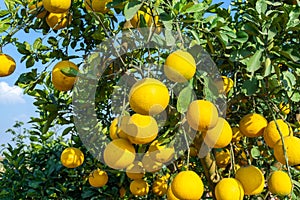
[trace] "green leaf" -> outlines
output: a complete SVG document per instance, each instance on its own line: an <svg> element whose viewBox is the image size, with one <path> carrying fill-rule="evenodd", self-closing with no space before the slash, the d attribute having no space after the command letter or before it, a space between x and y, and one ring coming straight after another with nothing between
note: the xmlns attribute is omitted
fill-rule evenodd
<svg viewBox="0 0 300 200"><path fill-rule="evenodd" d="M260 155L260 150L259 152L258 146L257 148L256 146L252 148L251 151L251 155L254 159L258 159Z"/></svg>
<svg viewBox="0 0 300 200"><path fill-rule="evenodd" d="M176 42L174 37L173 36L173 32L172 31L167 29L168 30L165 30L166 41L168 46L173 46L175 43Z"/></svg>
<svg viewBox="0 0 300 200"><path fill-rule="evenodd" d="M195 4L192 6L186 9L185 11L181 12L181 14L190 13L200 12L205 11L208 7L209 6L203 3L198 3L196 4Z"/></svg>
<svg viewBox="0 0 300 200"><path fill-rule="evenodd" d="M283 77L283 83L285 87L287 90L291 90L296 83L296 78L292 73L288 71L284 71L283 73L282 71Z"/></svg>
<svg viewBox="0 0 300 200"><path fill-rule="evenodd" d="M37 38L33 44L33 49L38 50L42 45L42 39L41 38Z"/></svg>
<svg viewBox="0 0 300 200"><path fill-rule="evenodd" d="M133 18L134 16L142 6L143 4L142 2L138 1L132 1L128 2L125 6L124 11L124 15L127 21L128 20L129 20Z"/></svg>
<svg viewBox="0 0 300 200"><path fill-rule="evenodd" d="M30 55L26 62L26 68L28 68L32 67L35 63L35 61L33 57L31 56Z"/></svg>
<svg viewBox="0 0 300 200"><path fill-rule="evenodd" d="M50 131L46 133L41 136L42 141L46 141L47 140L53 135L54 135L55 132L51 131Z"/></svg>
<svg viewBox="0 0 300 200"><path fill-rule="evenodd" d="M73 131L73 127L68 127L63 131L62 136L63 136L67 135L72 129Z"/></svg>
<svg viewBox="0 0 300 200"><path fill-rule="evenodd" d="M239 33L238 31L236 35L237 37L232 40L236 41L240 43L244 43L247 42L248 38L249 38L247 33L243 31L239 31Z"/></svg>
<svg viewBox="0 0 300 200"><path fill-rule="evenodd" d="M247 65L247 71L253 73L259 69L260 69L261 65L261 59L260 61L262 54L263 51L261 50L257 50L253 56L248 60Z"/></svg>
<svg viewBox="0 0 300 200"><path fill-rule="evenodd" d="M78 73L79 72L75 69L70 67L65 67L61 69L61 72L65 75L71 77L76 77Z"/></svg>
<svg viewBox="0 0 300 200"><path fill-rule="evenodd" d="M243 93L247 95L248 96L250 96L256 93L257 91L258 93L258 81L255 77L249 80L247 80L243 83L242 88Z"/></svg>
<svg viewBox="0 0 300 200"><path fill-rule="evenodd" d="M292 47L294 46L288 46L290 47L285 47L284 49L279 51L280 54L285 57L292 60L292 61L297 62L300 60L300 57L299 52L296 51L298 51L297 48Z"/></svg>
<svg viewBox="0 0 300 200"><path fill-rule="evenodd" d="M189 86L188 86L184 88L179 94L177 101L177 109L179 113L185 113L187 110L190 103L191 102L194 100L193 89Z"/></svg>
<svg viewBox="0 0 300 200"><path fill-rule="evenodd" d="M0 10L0 18L4 17L9 14L9 11L7 10Z"/></svg>
<svg viewBox="0 0 300 200"><path fill-rule="evenodd" d="M49 104L47 105L43 108L47 111L54 112L58 110L58 106L54 104Z"/></svg>
<svg viewBox="0 0 300 200"><path fill-rule="evenodd" d="M260 14L265 14L265 13L267 9L267 4L265 0L258 0L256 3L256 11Z"/></svg>
<svg viewBox="0 0 300 200"><path fill-rule="evenodd" d="M291 101L296 102L300 102L300 92L296 91L288 91L288 94Z"/></svg>
<svg viewBox="0 0 300 200"><path fill-rule="evenodd" d="M10 28L12 26L8 23L3 23L3 21L0 25L0 33L4 32Z"/></svg>

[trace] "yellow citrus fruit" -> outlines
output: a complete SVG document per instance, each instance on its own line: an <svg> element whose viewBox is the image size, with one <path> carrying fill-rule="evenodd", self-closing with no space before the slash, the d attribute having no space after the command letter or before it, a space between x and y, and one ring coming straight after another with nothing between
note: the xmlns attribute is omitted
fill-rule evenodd
<svg viewBox="0 0 300 200"><path fill-rule="evenodd" d="M97 170L92 171L90 175L89 174L89 179L88 179L91 186L96 187L101 187L105 185L108 181L108 176L106 172L100 169L95 169Z"/></svg>
<svg viewBox="0 0 300 200"><path fill-rule="evenodd" d="M68 168L75 168L81 166L84 161L84 155L80 149L73 147L69 147L65 149L64 149L62 153L61 154L61 158L60 158L62 165Z"/></svg>
<svg viewBox="0 0 300 200"><path fill-rule="evenodd" d="M119 196L120 198L124 198L126 194L126 189L123 187L122 186L119 190Z"/></svg>
<svg viewBox="0 0 300 200"><path fill-rule="evenodd" d="M199 152L198 153L198 149L196 147L192 146L190 148L190 156L193 157L197 157Z"/></svg>
<svg viewBox="0 0 300 200"><path fill-rule="evenodd" d="M178 198L173 194L171 184L168 188L167 193L167 200L181 200Z"/></svg>
<svg viewBox="0 0 300 200"><path fill-rule="evenodd" d="M185 82L193 78L194 75L196 71L196 63L193 56L188 52L186 51L181 50L177 50L169 55L166 59L164 66L164 72L167 78L175 82Z"/></svg>
<svg viewBox="0 0 300 200"><path fill-rule="evenodd" d="M137 180L133 180L130 184L130 190L133 195L138 196L144 196L148 194L149 190L149 186L147 182L145 180L141 179L135 179Z"/></svg>
<svg viewBox="0 0 300 200"><path fill-rule="evenodd" d="M174 196L180 199L200 199L203 194L204 190L204 186L202 181L198 174L196 172L192 171L180 171L174 178L171 184L172 190Z"/></svg>
<svg viewBox="0 0 300 200"><path fill-rule="evenodd" d="M146 78L136 82L132 87L129 94L129 102L131 109L137 113L144 115L153 115L158 114L165 110L169 102L169 93L167 88L163 83L158 80L151 78Z"/></svg>
<svg viewBox="0 0 300 200"><path fill-rule="evenodd" d="M283 137L287 136L291 134L292 136L292 129L281 119L277 119L276 121L272 120L274 121L269 122L266 128L265 128L263 136L266 143L269 147L273 148L277 141L279 141L281 138L280 134L277 128L277 126L278 124L278 127L283 136ZM277 125L276 124L277 122Z"/></svg>
<svg viewBox="0 0 300 200"><path fill-rule="evenodd" d="M219 182L218 182L215 188L215 195L217 200L243 200L244 194L244 190L242 185L237 179L233 178L224 178Z"/></svg>
<svg viewBox="0 0 300 200"><path fill-rule="evenodd" d="M279 108L282 114L286 115L290 113L290 105L287 103L282 102L279 104Z"/></svg>
<svg viewBox="0 0 300 200"><path fill-rule="evenodd" d="M104 150L104 162L110 167L114 169L123 169L130 165L135 159L135 150L132 144L127 140L120 138L121 139L116 139L107 144L107 145Z"/></svg>
<svg viewBox="0 0 300 200"><path fill-rule="evenodd" d="M6 54L0 53L1 66L0 69L0 77L3 77L11 75L15 70L16 68L16 63L14 59L10 56Z"/></svg>
<svg viewBox="0 0 300 200"><path fill-rule="evenodd" d="M235 143L239 142L242 138L243 137L242 133L241 133L239 128L237 127L233 127L232 130L233 135L232 138L232 142L236 142Z"/></svg>
<svg viewBox="0 0 300 200"><path fill-rule="evenodd" d="M284 138L284 142L286 150L287 157L288 159L288 163L290 166L299 165L300 163L300 139L296 137L292 136L287 136L285 137ZM277 161L278 161L283 164L287 164L286 163L283 150L283 145L281 140L279 140L274 146L274 155Z"/></svg>
<svg viewBox="0 0 300 200"><path fill-rule="evenodd" d="M263 175L260 169L252 165L245 167L241 167L236 171L235 178L242 184L244 191L245 195L255 195L259 194L263 191L264 185L265 180Z"/></svg>
<svg viewBox="0 0 300 200"><path fill-rule="evenodd" d="M234 83L232 79L228 77L224 76L222 76L223 84L224 84L223 87L223 92L228 93L233 87Z"/></svg>
<svg viewBox="0 0 300 200"><path fill-rule="evenodd" d="M137 114L133 114L129 119L127 123L126 122L121 124L121 130L125 133L127 138L131 143L136 144L146 144L151 142L157 137L158 131L158 126L156 121L152 116L146 115Z"/></svg>
<svg viewBox="0 0 300 200"><path fill-rule="evenodd" d="M156 161L162 163L166 163L170 161L174 158L175 152L175 150L173 146L166 145L168 144L163 145L157 140L156 140L150 144L148 151L149 153L151 158Z"/></svg>
<svg viewBox="0 0 300 200"><path fill-rule="evenodd" d="M32 0L30 0L28 1L29 5L29 13L35 15L36 15L37 18L44 18L46 16L47 12L46 10L42 8L43 6L43 2L41 1L36 1L36 2Z"/></svg>
<svg viewBox="0 0 300 200"><path fill-rule="evenodd" d="M121 116L123 117L118 117L113 120L109 128L109 131L110 137L112 140L120 138L124 138L125 139L127 138L126 133L123 133L125 132L121 130L121 125L122 121L126 121L126 118L130 119L130 116ZM121 119L120 126L118 126L119 120L120 119Z"/></svg>
<svg viewBox="0 0 300 200"><path fill-rule="evenodd" d="M215 127L204 132L203 133L204 142L210 147L217 148L223 148L225 147L231 142L232 138L232 130L228 122L223 118L219 117L218 121Z"/></svg>
<svg viewBox="0 0 300 200"><path fill-rule="evenodd" d="M164 195L167 193L168 185L164 177L160 178L158 178L153 182L152 189L153 193L159 196L163 196Z"/></svg>
<svg viewBox="0 0 300 200"><path fill-rule="evenodd" d="M225 168L230 162L231 154L230 156L230 151L227 149L223 149L225 150L218 151L215 153L215 157L217 166L221 168Z"/></svg>
<svg viewBox="0 0 300 200"><path fill-rule="evenodd" d="M268 180L268 188L271 193L277 195L282 196L289 195L292 191L292 184L291 180L289 176L286 172L282 171L274 171L270 176Z"/></svg>
<svg viewBox="0 0 300 200"><path fill-rule="evenodd" d="M146 152L143 157L142 159L142 163L144 168L146 172L151 172L153 173L158 171L162 168L163 164L152 159L149 153L150 152Z"/></svg>
<svg viewBox="0 0 300 200"><path fill-rule="evenodd" d="M188 108L187 115L187 121L190 126L194 129L198 131L205 131L212 128L216 126L218 121L218 111L215 105L212 103L208 101L204 100L196 100L192 102L191 102Z"/></svg>
<svg viewBox="0 0 300 200"><path fill-rule="evenodd" d="M152 23L151 9L149 8L142 7L144 8L140 10L133 16L133 17L130 21L131 25L135 28L140 27L141 20L141 16L143 16L148 27L150 27Z"/></svg>
<svg viewBox="0 0 300 200"><path fill-rule="evenodd" d="M112 0L85 0L84 3L87 10L90 10L96 12L100 12L104 14L108 12L110 10L105 6L110 2L112 2Z"/></svg>
<svg viewBox="0 0 300 200"><path fill-rule="evenodd" d="M71 5L71 0L43 0L42 2L44 6L45 9L51 13L64 13L68 11Z"/></svg>
<svg viewBox="0 0 300 200"><path fill-rule="evenodd" d="M264 130L268 123L266 119L261 115L256 113L252 113L246 115L240 120L239 125L240 130L243 135L247 137L251 137L251 138L260 136L263 134Z"/></svg>
<svg viewBox="0 0 300 200"><path fill-rule="evenodd" d="M145 171L144 169L141 161L134 161L133 163L129 165L126 169L126 173L127 177L129 177L131 179L142 179L144 177Z"/></svg>
<svg viewBox="0 0 300 200"><path fill-rule="evenodd" d="M67 12L63 13L48 13L50 14L46 17L46 21L48 25L48 26L55 30L63 29L63 28L67 27L70 23L72 19L72 16L68 13L70 12Z"/></svg>
<svg viewBox="0 0 300 200"><path fill-rule="evenodd" d="M59 61L54 67L52 71L52 82L55 88L60 91L66 91L71 90L75 82L76 78L74 77L70 77L62 73L64 72L60 71L65 68L72 68L76 70L78 70L78 67L73 62L69 61Z"/></svg>

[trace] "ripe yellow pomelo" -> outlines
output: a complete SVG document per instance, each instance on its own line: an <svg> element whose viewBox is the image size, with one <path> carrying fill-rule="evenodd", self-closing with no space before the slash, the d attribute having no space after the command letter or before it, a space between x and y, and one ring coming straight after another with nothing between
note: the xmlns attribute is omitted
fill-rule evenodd
<svg viewBox="0 0 300 200"><path fill-rule="evenodd" d="M175 82L181 82L179 83L185 82L193 78L194 75L196 71L196 63L193 56L188 52L186 51L181 50L177 50L169 55L166 60L164 66L164 72L167 78Z"/></svg>
<svg viewBox="0 0 300 200"><path fill-rule="evenodd" d="M148 27L150 27L152 22L151 10L150 8L144 8L140 10L136 13L136 16L135 14L131 20L130 18L130 22L133 27L136 28L140 27L141 20L140 20L142 15L143 16ZM145 11L143 10L145 9Z"/></svg>
<svg viewBox="0 0 300 200"><path fill-rule="evenodd" d="M110 167L114 169L123 169L129 166L135 159L135 155L136 153L134 148L132 144L127 140L120 138L121 139L116 139L107 144L104 151L104 162Z"/></svg>
<svg viewBox="0 0 300 200"><path fill-rule="evenodd" d="M279 108L282 114L286 115L290 113L290 105L287 103L282 102L279 104Z"/></svg>
<svg viewBox="0 0 300 200"><path fill-rule="evenodd" d="M43 0L42 2L44 6L45 9L51 13L64 13L68 11L71 6L71 0Z"/></svg>
<svg viewBox="0 0 300 200"><path fill-rule="evenodd" d="M149 190L149 186L147 182L145 180L141 179L135 179L137 180L133 180L130 184L130 190L133 195L138 196L144 196L148 194Z"/></svg>
<svg viewBox="0 0 300 200"><path fill-rule="evenodd" d="M126 194L126 190L125 187L122 186L119 190L119 196L120 198L124 198Z"/></svg>
<svg viewBox="0 0 300 200"><path fill-rule="evenodd" d="M193 157L197 157L199 152L197 148L193 146L190 146L190 156Z"/></svg>
<svg viewBox="0 0 300 200"><path fill-rule="evenodd" d="M153 115L158 114L165 110L169 102L170 97L169 96L169 92L167 88L161 81L151 78L144 78L144 79L137 81L132 87L129 94L129 102L131 109L137 113L144 115Z"/></svg>
<svg viewBox="0 0 300 200"><path fill-rule="evenodd" d="M260 136L263 134L264 130L268 123L266 119L261 115L256 113L246 114L240 121L239 124L239 128L242 134L247 137L251 137L251 138Z"/></svg>
<svg viewBox="0 0 300 200"><path fill-rule="evenodd" d="M109 131L110 137L112 140L120 138L122 138L126 139L127 137L123 130L121 130L121 125L122 121L127 121L129 120L130 116L121 116L123 117L118 117L113 120L109 128ZM118 126L119 123L119 119L120 121L121 119L120 126ZM128 120L127 119L128 117Z"/></svg>
<svg viewBox="0 0 300 200"><path fill-rule="evenodd" d="M300 139L294 136L288 136L284 137L284 143L286 148L286 152L288 160L288 164L291 166L298 165L300 164ZM281 140L279 140L274 146L274 155L277 161L278 161L283 164L286 164L285 158L284 156L283 145Z"/></svg>
<svg viewBox="0 0 300 200"><path fill-rule="evenodd" d="M137 113L132 115L129 119L127 123L122 123L121 126L121 130L125 133L127 138L131 143L136 144L146 144L151 142L157 137L158 131L158 126L156 120L152 117L153 116L137 114Z"/></svg>
<svg viewBox="0 0 300 200"><path fill-rule="evenodd" d="M163 166L163 164L152 159L149 153L150 152L146 152L143 157L142 159L142 163L144 168L146 172L150 172L153 173L159 171Z"/></svg>
<svg viewBox="0 0 300 200"><path fill-rule="evenodd" d="M227 149L223 149L225 150L218 151L215 153L215 157L217 166L221 168L225 168L230 162L231 154L230 156L230 151Z"/></svg>
<svg viewBox="0 0 300 200"><path fill-rule="evenodd" d="M156 161L162 163L167 163L173 159L175 154L175 151L174 146L165 144L166 145L162 145L158 140L156 140L150 144L148 151L149 153L151 158Z"/></svg>
<svg viewBox="0 0 300 200"><path fill-rule="evenodd" d="M129 178L134 180L135 179L142 179L144 177L145 171L144 169L141 161L134 161L133 163L129 165L126 169L126 174L128 178L129 176Z"/></svg>
<svg viewBox="0 0 300 200"><path fill-rule="evenodd" d="M260 169L252 165L245 167L241 167L236 171L235 178L242 184L244 191L245 195L255 195L259 194L263 191L264 185L265 180L263 175Z"/></svg>
<svg viewBox="0 0 300 200"><path fill-rule="evenodd" d="M72 68L76 70L78 70L78 67L73 62L69 61L59 61L54 67L52 71L52 82L55 88L60 91L66 91L71 90L76 80L76 78L67 76L61 71L61 69L68 68Z"/></svg>
<svg viewBox="0 0 300 200"><path fill-rule="evenodd" d="M84 161L84 155L80 149L73 147L69 147L65 149L64 149L62 153L60 158L62 165L68 168L75 168L81 166Z"/></svg>
<svg viewBox="0 0 300 200"><path fill-rule="evenodd" d="M0 67L0 77L3 77L11 75L15 70L16 68L16 63L14 59L10 56L6 54L2 53L0 53L1 66Z"/></svg>
<svg viewBox="0 0 300 200"><path fill-rule="evenodd" d="M232 138L232 130L228 122L223 118L219 117L216 126L204 132L203 133L204 142L210 147L217 148L223 148L225 147L231 142Z"/></svg>
<svg viewBox="0 0 300 200"><path fill-rule="evenodd" d="M215 188L215 195L217 200L243 200L244 196L244 190L242 185L237 179L233 178L224 178L219 182L218 182Z"/></svg>
<svg viewBox="0 0 300 200"><path fill-rule="evenodd" d="M36 15L37 18L44 18L46 16L47 12L48 11L42 8L43 6L43 2L41 1L36 1L30 0L28 1L29 5L29 13L35 15Z"/></svg>
<svg viewBox="0 0 300 200"><path fill-rule="evenodd" d="M216 126L218 121L218 111L215 105L212 103L208 101L204 100L194 100L196 101L191 102L188 108L187 115L186 114L188 124L195 130L200 131L205 131L212 128Z"/></svg>
<svg viewBox="0 0 300 200"><path fill-rule="evenodd" d="M171 189L175 197L179 198L180 199L191 199L193 200L200 199L203 194L204 190L204 186L202 181L198 174L196 172L192 171L180 171L174 178L171 184Z"/></svg>
<svg viewBox="0 0 300 200"><path fill-rule="evenodd" d="M97 170L92 171L90 175L89 174L89 179L88 179L91 186L96 187L103 187L108 181L108 176L106 172L100 169L95 169Z"/></svg>
<svg viewBox="0 0 300 200"><path fill-rule="evenodd" d="M233 135L232 138L232 142L236 143L240 141L243 137L242 133L241 133L239 128L237 127L233 127L232 130Z"/></svg>
<svg viewBox="0 0 300 200"><path fill-rule="evenodd" d="M173 195L171 184L168 188L167 193L167 200L181 200L179 198L175 197L174 193Z"/></svg>
<svg viewBox="0 0 300 200"><path fill-rule="evenodd" d="M274 120L268 123L267 127L265 128L263 136L266 143L269 147L273 148L277 141L279 141L281 138L280 134L277 128L277 126L278 124L278 127L283 136L284 137L289 135L293 135L292 129L281 119L277 119L276 122ZM276 124L277 122L277 125Z"/></svg>
<svg viewBox="0 0 300 200"><path fill-rule="evenodd" d="M49 14L46 18L46 22L48 25L50 27L55 30L57 30L62 29L66 27L70 24L72 20L72 16L68 13L70 12L67 12L63 13L49 13Z"/></svg>
<svg viewBox="0 0 300 200"><path fill-rule="evenodd" d="M282 171L276 171L272 173L268 179L268 188L271 193L275 195L283 196L288 195L292 192L292 184L291 180L289 176L286 172Z"/></svg>
<svg viewBox="0 0 300 200"><path fill-rule="evenodd" d="M100 12L104 14L108 12L110 10L105 6L110 2L112 2L112 0L84 0L84 3L87 10L90 10L96 12Z"/></svg>
<svg viewBox="0 0 300 200"><path fill-rule="evenodd" d="M217 86L219 90L219 93L224 93L226 94L233 88L234 84L233 80L230 78L225 76L221 76L221 80L219 81L217 81Z"/></svg>
<svg viewBox="0 0 300 200"><path fill-rule="evenodd" d="M164 177L159 177L161 178L157 178L153 183L152 188L153 193L157 195L158 196L162 196L166 194L167 192L168 186L167 182Z"/></svg>

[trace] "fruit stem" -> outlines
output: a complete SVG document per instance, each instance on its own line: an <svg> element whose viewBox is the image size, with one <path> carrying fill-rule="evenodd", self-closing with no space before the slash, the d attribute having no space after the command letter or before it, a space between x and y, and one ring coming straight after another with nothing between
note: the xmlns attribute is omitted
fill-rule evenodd
<svg viewBox="0 0 300 200"><path fill-rule="evenodd" d="M231 142L230 144L230 160L231 164L230 169L231 170L233 175L235 174L235 160L233 146ZM230 174L231 176L230 172L228 178L230 178Z"/></svg>
<svg viewBox="0 0 300 200"><path fill-rule="evenodd" d="M283 135L276 120L277 120L275 115L269 104L268 100L265 100L268 107L269 111L271 111L272 117L275 123L277 129L280 135L281 140L282 144L282 147L283 151L286 164L285 164L287 169L290 180L292 182L291 174L290 169L288 162L288 160L286 148Z"/></svg>
<svg viewBox="0 0 300 200"><path fill-rule="evenodd" d="M199 153L206 151L206 155L204 157L200 157L200 160L204 170L205 176L208 182L208 184L212 192L213 199L216 199L215 195L214 190L216 183L220 181L220 176L218 173L217 169L216 162L211 151L210 151L208 146L203 142L203 138L202 141L200 143L200 148ZM199 157L199 154L198 155Z"/></svg>
<svg viewBox="0 0 300 200"><path fill-rule="evenodd" d="M185 127L182 127L184 138L186 144L187 150L187 162L186 166L187 164L186 168L188 171L189 167L189 163L190 151L189 143L187 137L186 132L184 128Z"/></svg>

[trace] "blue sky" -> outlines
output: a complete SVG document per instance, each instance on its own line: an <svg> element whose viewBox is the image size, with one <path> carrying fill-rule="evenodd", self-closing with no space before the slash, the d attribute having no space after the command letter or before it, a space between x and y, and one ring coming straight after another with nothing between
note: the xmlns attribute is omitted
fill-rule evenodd
<svg viewBox="0 0 300 200"><path fill-rule="evenodd" d="M20 63L21 56L17 51L15 46L11 45L7 45L2 49L4 53L6 53L12 56L15 60L17 64L16 70L11 76L7 77L1 77L0 80L0 145L8 143L11 143L12 136L4 131L12 127L15 123L15 121L22 121L25 123L30 120L30 116L38 116L35 112L35 108L32 103L33 103L33 99L30 97L23 94L23 90L14 85L15 82L19 76L19 75L28 70L25 66L25 63ZM20 41L28 41L31 45L34 41L34 39L40 36L38 33L24 34L24 31L20 31L14 36L19 37ZM5 9L4 0L0 0L0 10ZM231 0L226 0L222 6L228 8ZM218 0L213 0L214 3L223 2ZM29 127L27 124L23 127ZM1 146L0 148L0 155L1 153Z"/></svg>

